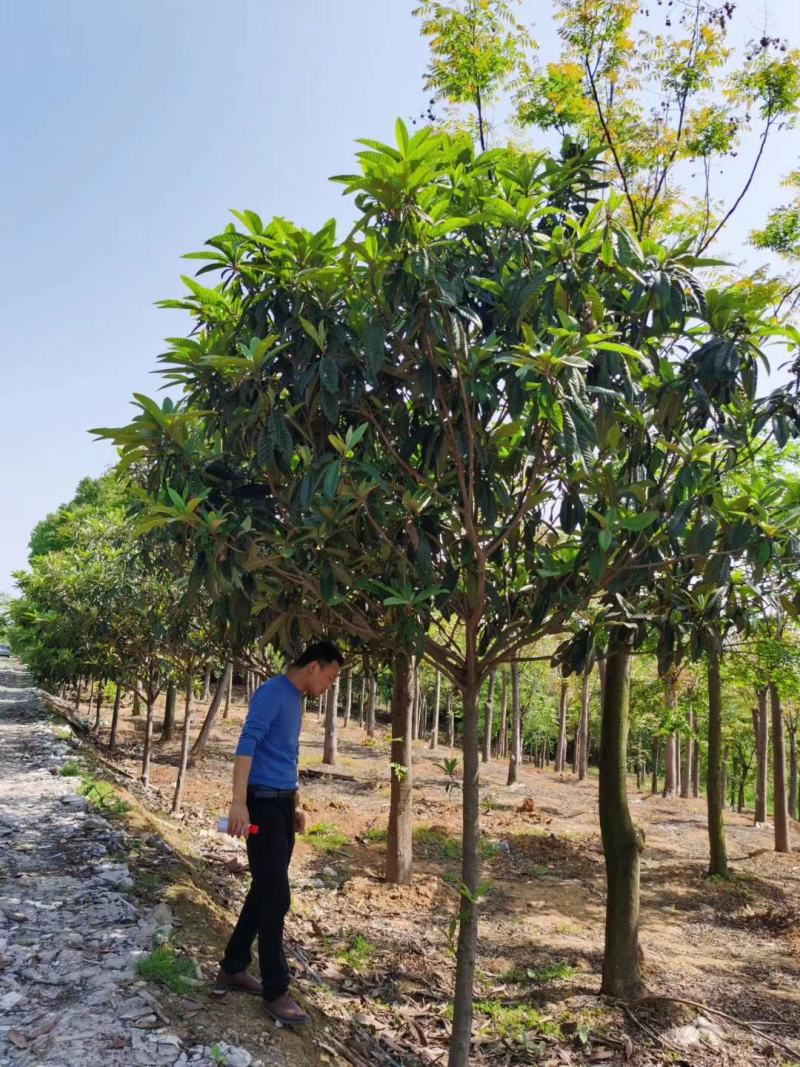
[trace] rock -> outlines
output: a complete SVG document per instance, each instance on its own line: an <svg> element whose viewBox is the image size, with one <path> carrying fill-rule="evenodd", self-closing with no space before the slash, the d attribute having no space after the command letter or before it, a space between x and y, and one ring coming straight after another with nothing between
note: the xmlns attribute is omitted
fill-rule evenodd
<svg viewBox="0 0 800 1067"><path fill-rule="evenodd" d="M23 993L16 991L12 991L0 997L0 1010L7 1011L24 999Z"/></svg>

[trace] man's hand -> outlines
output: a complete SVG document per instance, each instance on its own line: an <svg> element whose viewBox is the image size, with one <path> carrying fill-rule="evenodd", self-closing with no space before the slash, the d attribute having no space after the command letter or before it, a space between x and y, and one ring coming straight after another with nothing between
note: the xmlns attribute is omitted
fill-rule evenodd
<svg viewBox="0 0 800 1067"><path fill-rule="evenodd" d="M229 809L227 835L239 837L247 837L250 823L250 817L247 804L240 801L233 801Z"/></svg>
<svg viewBox="0 0 800 1067"><path fill-rule="evenodd" d="M307 821L306 812L300 807L296 807L294 812L295 824L295 829L298 834L302 834L305 833Z"/></svg>

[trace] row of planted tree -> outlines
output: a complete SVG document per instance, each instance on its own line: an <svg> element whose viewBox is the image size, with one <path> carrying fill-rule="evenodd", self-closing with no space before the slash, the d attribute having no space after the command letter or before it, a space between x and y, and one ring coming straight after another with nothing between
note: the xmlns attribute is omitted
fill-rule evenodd
<svg viewBox="0 0 800 1067"><path fill-rule="evenodd" d="M641 992L638 914L640 835L627 808L628 773L664 775L666 793L706 788L711 875L728 877L724 832L725 766L739 804L755 777L755 819L763 821L771 791L778 849L788 848L784 742L796 766L795 634L800 490L793 440L800 432L796 358L800 335L789 320L798 286L769 270L745 275L705 257L749 191L769 140L794 122L800 105L799 55L768 35L735 56L725 39L732 6L683 5L674 30L634 25L649 14L621 0L555 3L563 54L542 67L507 1L422 3L418 10L432 52L427 81L436 96L462 111L460 129L396 127L395 144L365 141L353 174L337 177L350 201L352 223L341 241L331 221L315 232L246 210L190 258L203 264L182 298L164 302L193 320L159 360L173 399L137 397L131 425L96 431L119 448L123 495L102 482L70 508L81 534L65 544L57 516L37 531L15 618L18 647L39 677L59 682L85 675L134 682L147 709L146 754L165 660L187 691L208 662L264 673L269 649L278 661L321 632L343 640L369 676L391 669L389 877L408 877L415 690L455 694L462 758L463 851L450 1066L468 1064L480 899L480 765L497 730L487 727L492 679L507 680L510 763L572 756L579 774L597 755L600 820L608 883L603 992L623 999ZM753 243L795 259L800 255L796 204L772 212ZM712 188L715 171L733 166L752 122L760 123L754 160L728 204ZM519 128L510 147L492 147L486 105L502 97ZM794 364L787 383L763 395L758 367L783 345ZM559 153L519 148L531 136L564 138ZM698 189L682 189L684 171L706 176ZM329 756L336 700L326 711Z"/></svg>

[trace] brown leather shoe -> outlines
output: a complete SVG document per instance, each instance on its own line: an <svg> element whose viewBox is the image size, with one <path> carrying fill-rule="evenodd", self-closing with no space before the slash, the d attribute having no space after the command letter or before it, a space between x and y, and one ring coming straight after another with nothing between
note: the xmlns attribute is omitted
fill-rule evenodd
<svg viewBox="0 0 800 1067"><path fill-rule="evenodd" d="M309 1022L309 1017L290 994L287 992L270 1001L264 1000L264 1009L270 1017L285 1026L300 1026Z"/></svg>
<svg viewBox="0 0 800 1067"><path fill-rule="evenodd" d="M245 971L231 974L220 968L216 977L213 989L214 993L220 995L230 991L247 993L258 996L262 994L262 987L260 982Z"/></svg>

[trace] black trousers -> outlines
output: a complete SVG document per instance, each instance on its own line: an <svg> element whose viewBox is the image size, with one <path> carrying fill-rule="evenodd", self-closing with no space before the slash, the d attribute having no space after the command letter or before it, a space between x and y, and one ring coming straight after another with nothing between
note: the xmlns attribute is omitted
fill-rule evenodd
<svg viewBox="0 0 800 1067"><path fill-rule="evenodd" d="M283 946L284 920L290 905L288 869L295 841L294 800L291 796L257 800L249 789L247 801L251 822L259 826L258 834L249 834L246 843L252 881L240 915L221 962L222 968L231 975L245 970L250 965L252 945L257 936L264 999L273 1000L288 990L290 976Z"/></svg>

